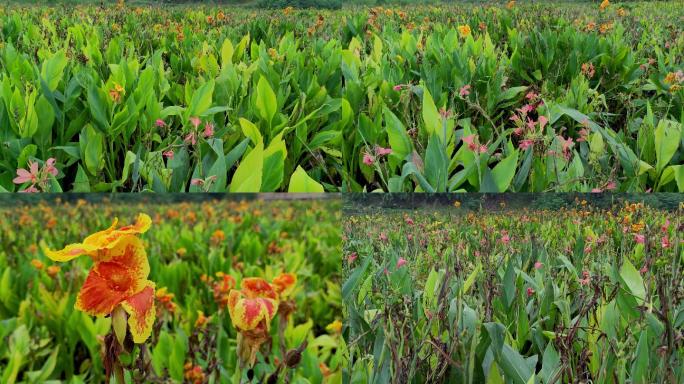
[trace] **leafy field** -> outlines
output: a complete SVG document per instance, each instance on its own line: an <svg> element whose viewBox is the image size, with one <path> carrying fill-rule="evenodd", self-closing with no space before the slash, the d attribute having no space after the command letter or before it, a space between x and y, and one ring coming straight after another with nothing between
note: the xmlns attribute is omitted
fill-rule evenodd
<svg viewBox="0 0 684 384"><path fill-rule="evenodd" d="M600 209L580 200L572 207L551 210L465 209L465 198L450 209L428 210L389 210L345 215L343 304L346 319L343 331L349 353L348 382L353 383L622 383L681 383L684 379L684 251L682 247L682 210L660 210L634 203Z"/></svg>
<svg viewBox="0 0 684 384"><path fill-rule="evenodd" d="M110 202L47 202L31 205L0 206L0 383L105 382L105 371L130 383L237 383L254 382L341 383L341 330L339 202L334 200L301 202L208 200L204 202L156 204L138 199L139 203ZM119 244L138 245L136 256L146 252L149 275L141 290L134 288L113 310L104 308L119 302L124 287L134 286L128 273L139 270L115 257ZM80 251L89 249L95 240L111 250L66 261ZM258 317L240 316L241 307L259 304ZM98 238L95 232L109 228L115 216L120 219L119 228ZM49 252L83 241L89 234L95 234L65 253ZM140 311L145 291L149 300L146 311ZM111 311L111 315L94 317L89 314ZM141 212L147 213L152 220L146 222ZM154 322L137 321L145 317Z"/></svg>
<svg viewBox="0 0 684 384"><path fill-rule="evenodd" d="M683 9L677 2L527 4L513 1L480 5L467 4L381 8L345 8L336 11L287 9L270 11L225 7L139 7L126 5L53 7L0 5L0 189L10 191L372 191L684 191L682 124L684 120Z"/></svg>

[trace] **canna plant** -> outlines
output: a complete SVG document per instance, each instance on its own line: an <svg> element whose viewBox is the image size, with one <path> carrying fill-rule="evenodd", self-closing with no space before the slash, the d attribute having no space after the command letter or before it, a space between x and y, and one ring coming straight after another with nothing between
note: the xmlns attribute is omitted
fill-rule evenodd
<svg viewBox="0 0 684 384"><path fill-rule="evenodd" d="M147 231L151 225L151 218L145 214L139 214L135 224L117 228L117 220L107 229L90 235L81 243L70 244L61 250L56 251L45 249L46 256L55 261L65 262L83 255L89 255L94 263L77 297L75 308L92 316L110 316L112 320L112 330L105 339L104 350L104 362L107 379L113 374L118 383L125 383L122 363L119 358L120 353L132 353L130 341L136 344L143 344L150 336L155 318L155 301L154 282L147 280L150 270L145 249L142 242L137 236Z"/></svg>

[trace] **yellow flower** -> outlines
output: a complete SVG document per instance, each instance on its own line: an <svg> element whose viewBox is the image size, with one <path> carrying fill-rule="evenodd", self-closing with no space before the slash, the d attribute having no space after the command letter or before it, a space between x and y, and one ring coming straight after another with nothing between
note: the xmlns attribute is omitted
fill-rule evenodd
<svg viewBox="0 0 684 384"><path fill-rule="evenodd" d="M462 37L466 37L470 35L471 34L471 30L470 26L466 24L467 25L462 25L458 26L458 28L459 32Z"/></svg>
<svg viewBox="0 0 684 384"><path fill-rule="evenodd" d="M272 285L274 289L279 295L280 299L283 299L289 296L293 291L297 281L296 275L291 273L282 273L273 279L271 286Z"/></svg>
<svg viewBox="0 0 684 384"><path fill-rule="evenodd" d="M336 320L326 326L326 330L331 333L337 333L337 334L341 333L342 329L342 323L340 320L336 319Z"/></svg>
<svg viewBox="0 0 684 384"><path fill-rule="evenodd" d="M508 9L512 9L515 5L516 1L514 0L512 0L508 2L506 6Z"/></svg>
<svg viewBox="0 0 684 384"><path fill-rule="evenodd" d="M603 0L601 4L600 5L600 10L604 10L610 5L610 1L608 0Z"/></svg>

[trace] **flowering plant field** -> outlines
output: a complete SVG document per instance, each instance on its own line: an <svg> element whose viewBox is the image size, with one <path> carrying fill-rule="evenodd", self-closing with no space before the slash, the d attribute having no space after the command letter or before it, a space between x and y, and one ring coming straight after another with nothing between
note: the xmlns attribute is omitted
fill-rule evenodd
<svg viewBox="0 0 684 384"><path fill-rule="evenodd" d="M340 247L339 202L232 201L210 200L203 202L161 204L110 202L90 203L80 199L76 204L57 202L15 207L0 206L0 379L1 383L98 382L137 383L242 383L246 382L341 383L341 300L339 284Z"/></svg>
<svg viewBox="0 0 684 384"><path fill-rule="evenodd" d="M525 2L372 8L347 7L340 10L259 10L197 6L188 7L82 6L0 7L0 191L168 191L172 192L321 191L630 191L684 191L682 124L684 120L683 9L677 1L614 3L606 0L601 3L529 4Z"/></svg>
<svg viewBox="0 0 684 384"><path fill-rule="evenodd" d="M466 210L462 207L427 211L398 210L351 214L345 221L343 302L346 320L343 331L349 353L349 378L351 383L558 383L581 382L606 383L680 383L684 377L684 253L682 245L682 206L673 212L632 203L599 209L579 200L575 206L551 210Z"/></svg>

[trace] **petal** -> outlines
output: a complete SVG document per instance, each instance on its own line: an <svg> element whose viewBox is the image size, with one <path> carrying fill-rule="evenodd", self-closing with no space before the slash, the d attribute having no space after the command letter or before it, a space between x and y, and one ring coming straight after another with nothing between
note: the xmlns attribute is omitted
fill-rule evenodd
<svg viewBox="0 0 684 384"><path fill-rule="evenodd" d="M102 316L110 314L116 305L122 302L128 296L128 292L114 289L110 284L110 281L105 278L97 269L90 270L90 272L84 284L78 294L75 307L79 310L94 316Z"/></svg>
<svg viewBox="0 0 684 384"><path fill-rule="evenodd" d="M135 224L122 227L117 229L116 226L119 221L115 219L112 225L107 229L93 234L87 237L84 241L85 244L91 244L102 249L109 249L115 246L120 237L127 235L141 234L147 231L151 225L151 219L148 215L141 213L138 217Z"/></svg>
<svg viewBox="0 0 684 384"><path fill-rule="evenodd" d="M90 254L95 252L95 249L91 246L84 244L78 243L67 245L64 249L56 251L51 250L47 248L44 249L44 252L47 257L55 261L61 262L65 262L85 254Z"/></svg>
<svg viewBox="0 0 684 384"><path fill-rule="evenodd" d="M278 297L276 292L270 284L265 280L261 278L244 278L241 283L241 290L248 298L252 298L263 297L272 299L277 300Z"/></svg>
<svg viewBox="0 0 684 384"><path fill-rule="evenodd" d="M120 303L126 298L143 289L147 283L146 279L149 274L149 264L141 240L132 235L128 235L117 242L116 247L111 250L99 261L95 263L77 297L76 308L92 315L104 315L110 313L116 305Z"/></svg>
<svg viewBox="0 0 684 384"><path fill-rule="evenodd" d="M84 243L96 247L102 247L106 244L106 240L109 235L116 230L117 222L118 224L118 220L116 217L113 221L112 225L108 228L104 230L96 232L92 234L85 238Z"/></svg>
<svg viewBox="0 0 684 384"><path fill-rule="evenodd" d="M228 304L229 314L235 327L243 331L255 329L262 321L265 321L267 329L270 329L270 323L277 311L278 304L277 300L265 298L250 299L245 297L243 292L235 290L231 290L228 299Z"/></svg>
<svg viewBox="0 0 684 384"><path fill-rule="evenodd" d="M155 318L154 289L154 282L147 281L144 288L137 293L127 298L122 304L122 306L130 316L128 322L129 328L132 334L134 343L140 344L145 342L150 336L153 326Z"/></svg>
<svg viewBox="0 0 684 384"><path fill-rule="evenodd" d="M281 273L273 279L272 285L276 292L282 297L286 297L290 295L296 285L297 279L296 275L291 273Z"/></svg>

